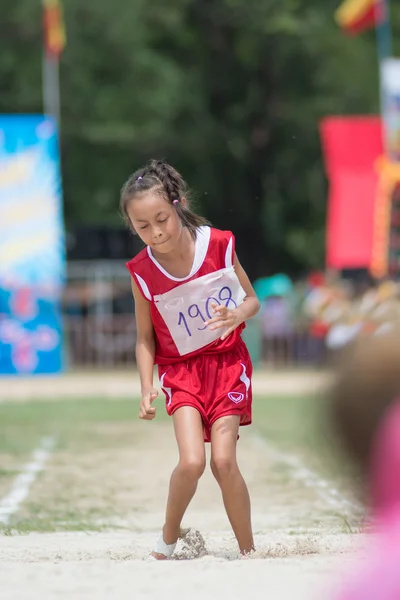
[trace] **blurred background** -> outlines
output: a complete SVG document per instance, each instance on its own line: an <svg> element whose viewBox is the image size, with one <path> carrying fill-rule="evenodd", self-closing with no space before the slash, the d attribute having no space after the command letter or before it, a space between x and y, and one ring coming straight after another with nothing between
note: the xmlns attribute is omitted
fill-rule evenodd
<svg viewBox="0 0 400 600"><path fill-rule="evenodd" d="M245 0L120 0L83 3L77 0L1 0L0 96L0 374L53 373L74 369L135 368L135 316L126 263L141 248L138 240L125 230L118 209L120 188L132 172L151 158L164 158L180 171L193 190L196 209L218 227L235 231L238 255L263 304L259 316L248 324L245 335L257 368L324 368L331 354L356 335L382 331L399 318L400 218L398 183L400 77L389 28L389 3L385 0ZM393 34L400 30L400 7L392 1L390 18Z"/></svg>

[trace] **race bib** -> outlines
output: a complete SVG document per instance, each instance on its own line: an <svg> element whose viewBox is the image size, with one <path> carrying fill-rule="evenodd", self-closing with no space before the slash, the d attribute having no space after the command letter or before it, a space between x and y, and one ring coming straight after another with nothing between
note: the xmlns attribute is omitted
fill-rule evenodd
<svg viewBox="0 0 400 600"><path fill-rule="evenodd" d="M234 309L242 303L246 295L232 266L187 282L162 295L154 296L155 305L167 326L171 336L181 356L188 354L204 347L221 337L227 328L222 328L212 331L204 324L215 315L212 310L212 304L224 305L229 309Z"/></svg>

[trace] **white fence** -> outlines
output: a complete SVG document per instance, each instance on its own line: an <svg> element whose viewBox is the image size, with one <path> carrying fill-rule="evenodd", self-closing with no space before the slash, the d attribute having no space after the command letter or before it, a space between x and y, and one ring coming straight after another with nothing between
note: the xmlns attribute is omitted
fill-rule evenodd
<svg viewBox="0 0 400 600"><path fill-rule="evenodd" d="M80 261L68 263L68 280L63 299L64 326L66 343L67 361L71 367L109 367L133 364L135 359L136 325L134 314L134 304L131 291L129 274L124 264L119 261Z"/></svg>

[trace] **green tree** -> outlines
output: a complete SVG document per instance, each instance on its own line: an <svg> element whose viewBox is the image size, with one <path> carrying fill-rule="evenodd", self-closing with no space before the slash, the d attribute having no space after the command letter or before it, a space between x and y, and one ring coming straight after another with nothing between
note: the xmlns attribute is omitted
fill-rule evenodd
<svg viewBox="0 0 400 600"><path fill-rule="evenodd" d="M325 215L327 191L318 129L319 119L328 114L376 113L379 109L379 88L374 32L355 38L346 38L332 19L338 1L302 0L183 0L153 0L150 8L146 0L98 0L90 4L75 0L64 0L68 40L61 62L62 132L62 158L66 224L83 222L120 223L118 212L119 189L130 173L149 158L162 156L177 166L194 190L199 209L217 226L235 230L241 260L252 277L281 270L296 274L304 269L323 265ZM0 111L5 112L41 112L41 9L39 0L0 0L3 50L0 56ZM399 26L400 8L393 6L395 32Z"/></svg>

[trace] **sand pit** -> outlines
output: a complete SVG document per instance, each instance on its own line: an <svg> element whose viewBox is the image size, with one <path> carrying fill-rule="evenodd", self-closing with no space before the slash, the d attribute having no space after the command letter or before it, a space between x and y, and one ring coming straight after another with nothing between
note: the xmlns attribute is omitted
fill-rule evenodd
<svg viewBox="0 0 400 600"><path fill-rule="evenodd" d="M162 598L173 600L184 591L191 600L228 597L234 600L241 600L248 596L255 599L297 600L328 599L327 595L337 575L349 567L349 558L345 553L356 543L347 536L330 535L292 539L284 535L257 536L257 543L261 549L252 558L237 560L232 546L223 535L215 533L207 540L209 555L195 560L177 560L166 563L157 563L146 560L147 552L153 541L152 535L137 536L125 534L62 534L3 538L0 551L2 591L6 600L70 598L76 600L141 599L146 600Z"/></svg>

